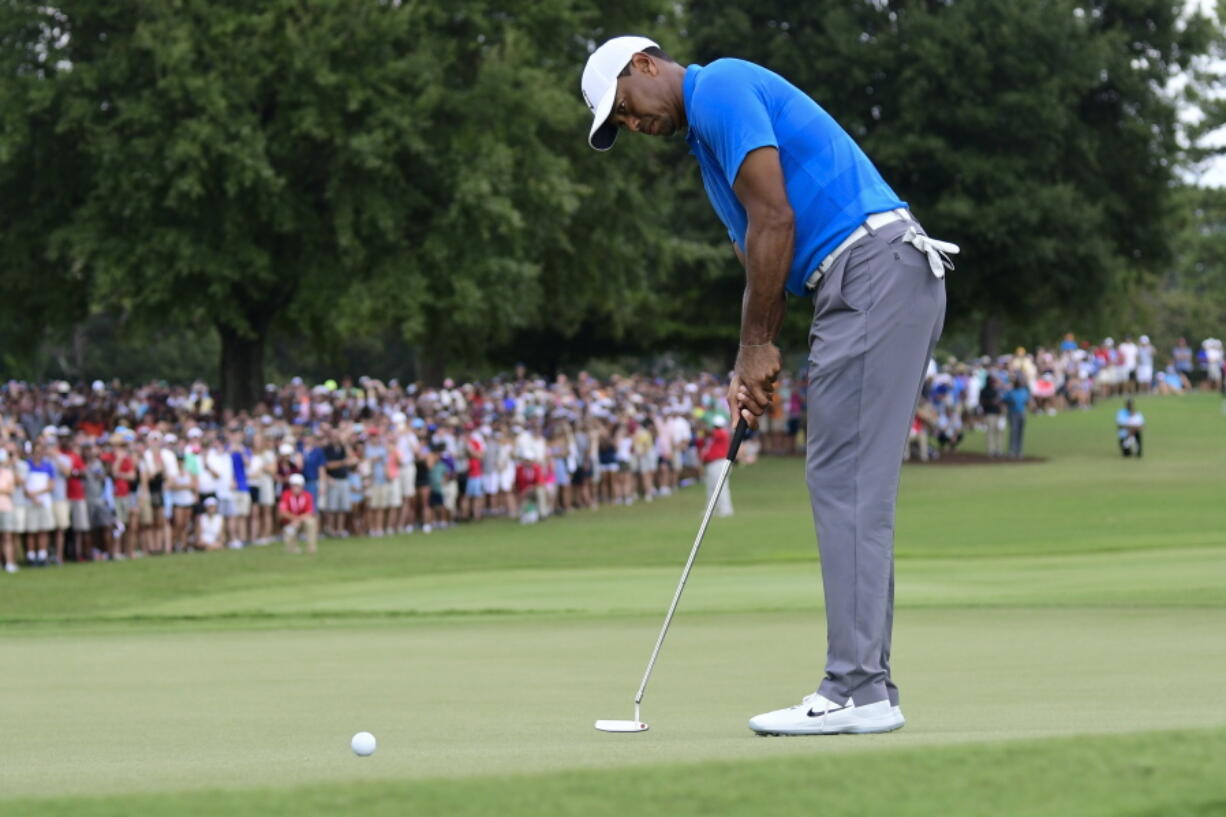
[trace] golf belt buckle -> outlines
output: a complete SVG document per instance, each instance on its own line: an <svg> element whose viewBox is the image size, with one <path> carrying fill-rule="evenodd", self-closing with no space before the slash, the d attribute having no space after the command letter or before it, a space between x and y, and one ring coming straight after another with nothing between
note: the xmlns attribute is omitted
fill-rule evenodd
<svg viewBox="0 0 1226 817"><path fill-rule="evenodd" d="M935 278L944 279L946 270L953 270L955 266L949 256L958 254L960 250L959 245L934 239L920 233L912 225L903 237L903 241L910 244L927 256L930 269Z"/></svg>

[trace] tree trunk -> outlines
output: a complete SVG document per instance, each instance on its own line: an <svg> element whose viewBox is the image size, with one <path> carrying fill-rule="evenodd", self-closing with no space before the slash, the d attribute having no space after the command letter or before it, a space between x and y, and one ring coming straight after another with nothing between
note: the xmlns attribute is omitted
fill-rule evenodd
<svg viewBox="0 0 1226 817"><path fill-rule="evenodd" d="M218 326L218 331L221 342L221 363L220 367L221 389L220 406L237 411L251 409L262 399L264 384L264 355L267 332L267 327L255 327L255 336L245 336L228 327Z"/></svg>
<svg viewBox="0 0 1226 817"><path fill-rule="evenodd" d="M439 387L445 378L446 354L441 346L426 342L416 348L416 375L426 386Z"/></svg>
<svg viewBox="0 0 1226 817"><path fill-rule="evenodd" d="M980 328L980 342L981 354L988 355L995 358L999 352L1002 329L1002 323L999 316L991 315L984 319Z"/></svg>

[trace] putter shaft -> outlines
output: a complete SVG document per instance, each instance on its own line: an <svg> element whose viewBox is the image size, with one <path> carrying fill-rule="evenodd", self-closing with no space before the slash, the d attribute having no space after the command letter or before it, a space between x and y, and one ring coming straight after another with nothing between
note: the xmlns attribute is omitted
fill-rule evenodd
<svg viewBox="0 0 1226 817"><path fill-rule="evenodd" d="M745 422L742 418L738 423L729 451L728 458L724 461L717 487L710 497L699 529L654 647L635 698L635 718L639 720L639 708L660 650L669 628L716 505L723 490L740 444L748 430Z"/></svg>

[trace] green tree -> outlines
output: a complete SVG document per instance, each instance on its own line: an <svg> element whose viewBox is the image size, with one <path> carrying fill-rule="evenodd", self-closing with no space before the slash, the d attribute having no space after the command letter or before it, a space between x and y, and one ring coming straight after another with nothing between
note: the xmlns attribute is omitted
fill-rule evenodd
<svg viewBox="0 0 1226 817"><path fill-rule="evenodd" d="M197 0L111 4L97 0L56 8L25 2L4 4L2 39L20 46L9 57L0 146L0 203L7 219L25 219L4 237L4 259L29 282L75 298L71 310L22 294L22 305L45 320L58 311L71 323L91 309L117 309L128 331L148 332L167 323L214 328L220 339L222 400L228 406L250 406L260 394L267 339L278 330L306 334L320 348L350 337L377 337L392 324L424 352L424 374L435 378L448 357L472 355L537 320L550 302L625 320L635 300L612 297L643 287L643 273L613 233L572 240L573 219L596 221L588 200L623 202L637 192L627 176L605 170L581 178L574 164L585 130L575 87L585 51L602 24L652 17L655 4L628 4L621 18L598 19L593 5L565 0L430 4L280 0L259 4ZM546 300L545 292L567 285L571 297Z"/></svg>

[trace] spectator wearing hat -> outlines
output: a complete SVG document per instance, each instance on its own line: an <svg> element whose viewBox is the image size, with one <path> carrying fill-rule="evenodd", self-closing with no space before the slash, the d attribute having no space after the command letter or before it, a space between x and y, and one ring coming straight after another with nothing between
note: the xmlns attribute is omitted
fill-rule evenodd
<svg viewBox="0 0 1226 817"><path fill-rule="evenodd" d="M288 486L288 478L294 474L302 474L302 455L296 451L293 445L288 442L282 442L278 447L277 453L276 478L278 485L277 501L279 502L280 495Z"/></svg>
<svg viewBox="0 0 1226 817"><path fill-rule="evenodd" d="M721 414L709 415L710 430L702 439L700 447L700 455L704 468L704 480L708 504L719 483L722 470L722 462L728 455L730 440L726 427L727 419ZM727 482L718 499L715 512L717 516L724 517L732 516L734 512Z"/></svg>
<svg viewBox="0 0 1226 817"><path fill-rule="evenodd" d="M1152 390L1155 371L1154 367L1155 349L1147 335L1141 335L1137 348L1137 386L1140 393L1147 394Z"/></svg>
<svg viewBox="0 0 1226 817"><path fill-rule="evenodd" d="M198 527L196 539L196 547L202 550L213 551L222 549L224 545L225 533L225 519L219 512L219 500L214 496L209 496L203 500L203 512L197 521Z"/></svg>
<svg viewBox="0 0 1226 817"><path fill-rule="evenodd" d="M1202 343L1206 376L1206 388L1220 392L1223 388L1223 369L1224 357L1222 340L1215 338L1207 338Z"/></svg>
<svg viewBox="0 0 1226 817"><path fill-rule="evenodd" d="M313 498L305 490L305 480L301 474L292 474L287 481L287 486L280 499L278 512L282 526L285 551L296 554L300 552L298 542L299 535L305 535L308 553L316 552L318 525Z"/></svg>

